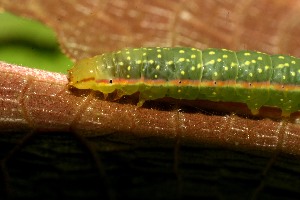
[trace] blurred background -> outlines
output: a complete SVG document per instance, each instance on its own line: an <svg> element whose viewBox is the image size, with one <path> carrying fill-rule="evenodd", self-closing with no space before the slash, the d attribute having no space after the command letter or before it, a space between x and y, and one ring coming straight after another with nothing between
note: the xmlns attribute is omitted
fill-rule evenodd
<svg viewBox="0 0 300 200"><path fill-rule="evenodd" d="M63 54L56 37L55 31L38 21L22 17L17 16L7 12L2 12L0 15L0 60L8 63L30 67L42 69L49 71L65 73L66 74L67 70L72 66L72 62L67 56Z"/></svg>

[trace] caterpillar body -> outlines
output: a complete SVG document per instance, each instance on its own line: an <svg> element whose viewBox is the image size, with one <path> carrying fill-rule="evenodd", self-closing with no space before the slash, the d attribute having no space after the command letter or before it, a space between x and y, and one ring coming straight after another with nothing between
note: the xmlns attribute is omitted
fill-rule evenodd
<svg viewBox="0 0 300 200"><path fill-rule="evenodd" d="M300 111L300 59L292 56L278 55L268 55L261 52L244 50L235 52L227 49L210 49L200 50L195 48L181 47L176 47L172 48L166 47L155 47L151 48L129 48L110 53L106 53L90 58L84 59L76 63L73 68L69 70L69 85L73 86L80 89L91 89L100 91L107 94L117 90L119 97L139 92L139 105L143 105L144 101L167 97L192 100L197 99L201 99L213 101L232 102L238 102L245 103L253 114L257 114L260 107L265 106L277 107L281 109L283 116L288 116L293 112Z"/></svg>

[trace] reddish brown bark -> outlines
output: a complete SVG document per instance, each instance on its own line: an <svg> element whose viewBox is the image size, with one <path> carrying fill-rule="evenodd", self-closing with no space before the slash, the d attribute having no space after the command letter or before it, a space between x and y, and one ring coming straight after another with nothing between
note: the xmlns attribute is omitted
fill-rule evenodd
<svg viewBox="0 0 300 200"><path fill-rule="evenodd" d="M141 138L155 136L169 138L179 138L182 143L196 143L211 144L247 150L276 151L292 154L300 155L300 127L297 123L297 118L292 122L281 120L277 121L269 119L250 119L241 117L234 115L216 115L206 114L199 112L192 113L188 112L181 112L177 110L166 111L157 109L143 108L139 108L135 105L106 101L102 100L102 97L93 92L76 90L70 91L67 86L67 79L65 75L27 68L1 63L0 74L1 86L0 95L2 108L0 112L1 119L0 124L1 130L6 131L13 130L33 129L41 131L66 131L71 130L85 136L112 134L123 134L125 141L127 136L134 135Z"/></svg>

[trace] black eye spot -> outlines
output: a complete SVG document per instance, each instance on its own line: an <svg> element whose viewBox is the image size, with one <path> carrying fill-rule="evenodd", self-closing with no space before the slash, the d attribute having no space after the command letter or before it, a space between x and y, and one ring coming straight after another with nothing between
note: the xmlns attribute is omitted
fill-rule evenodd
<svg viewBox="0 0 300 200"><path fill-rule="evenodd" d="M284 85L282 85L281 88L284 89Z"/></svg>
<svg viewBox="0 0 300 200"><path fill-rule="evenodd" d="M112 84L113 80L109 80L109 83Z"/></svg>
<svg viewBox="0 0 300 200"><path fill-rule="evenodd" d="M249 83L250 88L252 85L252 83Z"/></svg>
<svg viewBox="0 0 300 200"><path fill-rule="evenodd" d="M180 84L181 84L181 81L177 82Z"/></svg>
<svg viewBox="0 0 300 200"><path fill-rule="evenodd" d="M214 81L214 85L218 84L216 83L218 82Z"/></svg>

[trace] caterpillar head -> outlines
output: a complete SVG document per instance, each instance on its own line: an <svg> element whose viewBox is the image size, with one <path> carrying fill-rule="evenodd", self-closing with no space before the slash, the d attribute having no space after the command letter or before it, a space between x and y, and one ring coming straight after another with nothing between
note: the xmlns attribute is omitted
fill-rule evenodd
<svg viewBox="0 0 300 200"><path fill-rule="evenodd" d="M68 71L68 75L69 85L75 87L79 89L89 89L98 90L106 94L112 92L116 89L113 83L114 75L111 70L107 67L102 55L101 55L90 58L87 58L79 61Z"/></svg>

